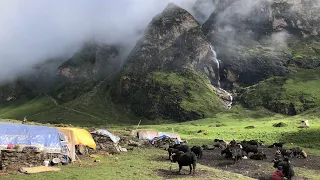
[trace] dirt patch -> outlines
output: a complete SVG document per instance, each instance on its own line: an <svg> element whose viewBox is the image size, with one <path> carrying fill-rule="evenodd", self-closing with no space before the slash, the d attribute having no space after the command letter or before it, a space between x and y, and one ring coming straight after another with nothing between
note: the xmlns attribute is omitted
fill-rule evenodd
<svg viewBox="0 0 320 180"><path fill-rule="evenodd" d="M258 160L244 159L233 165L233 161L229 159L225 159L224 156L220 156L221 150L212 150L204 151L204 155L203 155L202 159L198 159L198 163L207 166L223 170L241 174L247 176L263 180L267 179L271 179L271 175L274 170L272 161L275 153L276 149L263 147L262 149L266 154L268 159L262 160ZM294 158L291 161L294 167L304 168L316 170L320 170L320 157L314 156L310 156L306 159ZM298 174L292 179L297 180L303 180L307 178L302 177Z"/></svg>
<svg viewBox="0 0 320 180"><path fill-rule="evenodd" d="M180 174L178 172L178 164L175 164L175 166L170 166L172 167L171 171L170 169L161 169L157 170L157 174L165 179L183 178L191 178L189 179L195 178L199 178L206 179L212 177L212 172L210 172L203 170L196 169L196 173L194 174L189 175L189 167L183 167Z"/></svg>

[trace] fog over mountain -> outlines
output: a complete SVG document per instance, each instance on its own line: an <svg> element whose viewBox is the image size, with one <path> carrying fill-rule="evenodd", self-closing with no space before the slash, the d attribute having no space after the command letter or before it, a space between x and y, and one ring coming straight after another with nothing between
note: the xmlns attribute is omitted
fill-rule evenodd
<svg viewBox="0 0 320 180"><path fill-rule="evenodd" d="M30 71L34 65L42 62L50 58L62 56L71 56L85 41L92 40L109 44L123 44L130 48L135 44L137 40L142 34L146 26L156 14L160 13L166 6L169 2L173 2L192 12L192 7L195 2L195 0L125 0L118 1L114 0L99 0L95 1L87 0L57 0L53 1L45 0L32 0L28 1L20 0L14 0L8 1L2 0L0 4L0 81L11 80L18 76ZM198 3L205 14L209 16L211 12L206 7L212 9L213 3L209 7L207 1L205 7L202 3Z"/></svg>
<svg viewBox="0 0 320 180"><path fill-rule="evenodd" d="M98 0L94 1L88 0L57 0L53 1L45 0L31 0L27 1L23 0L0 0L0 82L7 80L11 80L30 71L32 67L51 58L62 57L69 57L81 47L85 41L92 40L108 44L120 44L127 48L125 51L128 54L137 41L142 35L147 24L171 2L189 11L200 23L204 23L215 9L218 2L225 2L221 0L114 0ZM234 14L244 15L248 14L253 10L259 7L261 0L239 0L240 4L236 9L231 11ZM221 14L220 21L228 21L230 11L225 12L229 14ZM230 31L226 29L228 37L232 37ZM281 40L285 40L286 35L281 34Z"/></svg>

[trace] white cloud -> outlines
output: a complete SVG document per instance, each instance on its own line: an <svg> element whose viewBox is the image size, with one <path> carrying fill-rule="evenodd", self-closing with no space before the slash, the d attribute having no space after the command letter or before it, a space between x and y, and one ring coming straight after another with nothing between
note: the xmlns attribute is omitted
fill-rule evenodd
<svg viewBox="0 0 320 180"><path fill-rule="evenodd" d="M171 0L74 0L9 0L0 0L0 81L6 79L15 77L29 71L32 66L49 58L74 52L83 42L92 39L107 43L123 43L134 44L139 37L140 34L155 15L161 12ZM172 0L174 2L182 7L191 11L195 0ZM205 8L203 8L205 13L209 15Z"/></svg>

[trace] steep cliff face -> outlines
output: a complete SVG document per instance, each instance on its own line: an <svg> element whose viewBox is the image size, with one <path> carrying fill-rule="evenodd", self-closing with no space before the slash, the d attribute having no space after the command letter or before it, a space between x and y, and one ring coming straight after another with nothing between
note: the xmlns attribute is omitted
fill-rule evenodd
<svg viewBox="0 0 320 180"><path fill-rule="evenodd" d="M129 56L129 57L125 66L125 73L141 74L156 71L166 71L183 69L202 70L204 66L208 66L212 63L211 60L212 53L209 44L207 43L198 23L187 11L173 4L169 4L163 12L154 18L145 31L144 37L139 41Z"/></svg>
<svg viewBox="0 0 320 180"><path fill-rule="evenodd" d="M69 59L58 68L57 74L71 81L79 81L88 79L93 78L106 78L110 77L119 70L121 62L118 47L114 46L100 44L93 42L88 42L76 53Z"/></svg>
<svg viewBox="0 0 320 180"><path fill-rule="evenodd" d="M292 1L274 1L271 7L273 12L273 29L278 30L285 29L294 34L306 37L307 36L315 36L319 35L320 31L320 17L319 13L320 7L319 1L315 0L296 0Z"/></svg>
<svg viewBox="0 0 320 180"><path fill-rule="evenodd" d="M25 99L35 97L35 95L32 91L32 90L27 87L26 86L22 81L16 81L16 82L5 84L0 87L0 103L3 104L10 103L8 102L15 101L21 99Z"/></svg>
<svg viewBox="0 0 320 180"><path fill-rule="evenodd" d="M202 27L203 31L214 46L216 50L218 58L222 63L222 70L220 71L221 83L224 88L234 89L239 86L245 87L252 86L243 91L240 100L249 107L263 106L266 108L275 112L292 115L297 114L319 105L317 99L317 94L310 93L308 89L302 88L299 83L295 85L290 83L291 89L284 89L295 73L302 76L315 71L300 69L298 68L305 68L310 69L319 67L320 61L319 30L320 24L319 17L320 7L317 1L303 1L298 0L290 1L283 0L279 1L272 1L260 0L256 1L246 0L226 0L228 1L219 2L215 10L207 21ZM284 78L276 79L267 79L273 76L281 76ZM299 93L293 89L300 89ZM314 79L309 79L314 83Z"/></svg>
<svg viewBox="0 0 320 180"><path fill-rule="evenodd" d="M204 117L209 114L200 110L183 107L182 102L187 98L195 104L200 104L207 101L199 102L205 99L205 94L211 93L215 96L210 86L210 82L205 78L209 77L212 82L217 82L217 70L218 65L213 61L214 55L210 45L206 40L197 21L185 10L173 4L169 4L163 12L154 18L147 28L143 37L137 44L129 56L121 76L121 96L130 101L131 108L139 114L151 118L161 117L164 118L171 118L183 120L194 119ZM182 80L187 84L181 84L176 88L174 83L168 81L166 85L157 83L157 77L163 77L165 83L167 75ZM208 104L202 104L203 109L212 109L213 112L221 109L220 104L214 104L219 99L213 97L213 101ZM171 101L161 100L155 100L154 98L159 93L161 97L166 96L170 97L174 95ZM195 95L190 91L195 91L194 86L198 86L202 90ZM153 76L155 72L160 73L162 76ZM200 79L192 78L192 80L188 80L189 77L196 77ZM171 81L175 78L170 78L166 80ZM207 77L201 75L206 73ZM203 82L198 84L196 82ZM187 76L181 75L181 73Z"/></svg>
<svg viewBox="0 0 320 180"><path fill-rule="evenodd" d="M320 11L317 1L271 1L259 0L257 1L243 0L236 1L230 0L228 1L220 2L208 20L202 27L203 31L212 42L217 51L218 57L222 62L224 70L220 71L222 79L226 87L232 88L234 84L251 85L274 75L278 76L282 76L286 74L288 65L293 65L306 68L313 68L319 66L319 43L316 37L319 33L320 21L318 12ZM309 36L309 40L304 39Z"/></svg>

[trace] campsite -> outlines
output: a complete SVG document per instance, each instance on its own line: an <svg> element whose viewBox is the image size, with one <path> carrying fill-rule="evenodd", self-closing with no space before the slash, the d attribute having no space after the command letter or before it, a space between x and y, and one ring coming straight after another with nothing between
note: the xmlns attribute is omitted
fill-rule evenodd
<svg viewBox="0 0 320 180"><path fill-rule="evenodd" d="M319 125L313 125L313 128L302 130L308 134L294 135L294 132L300 131L297 122L299 118L296 118L296 122L290 122L294 119L284 119L280 122L288 123L288 127L277 128L275 127L268 131L266 127L271 128L274 123L280 121L267 119L259 123L255 123L256 126L255 131L250 131L244 128L253 122L244 122L236 124L232 121L225 120L225 126L215 127L220 122L212 119L176 124L156 125L151 125L129 126L125 128L123 126L107 128L118 135L113 135L109 131L91 128L91 132L98 132L108 134L109 141L103 145L101 143L101 138L87 136L81 137L81 133L73 138L82 142L72 141L75 144L83 143L91 147L89 151L80 153L77 147L75 162L64 165L60 164L52 167L61 169L57 172L48 172L33 174L26 174L18 171L19 167L16 167L9 171L1 171L1 179L43 179L46 177L54 177L82 179L92 178L105 179L104 177L110 177L106 179L126 178L131 179L137 178L148 179L152 176L153 179L207 179L224 178L247 179L251 178L258 179L268 179L274 170L272 160L276 149L266 147L274 141L274 138L282 132L292 133L291 137L284 137L289 143L285 147L292 147L299 146L308 152L308 159L292 158L296 175L293 179L317 179L320 175L319 167L320 153L317 145L320 143L307 133L320 129ZM168 146L157 142L155 137L164 137L166 130L168 136L172 137L172 144L177 141L181 142L187 140L189 146L205 144L213 148L213 139L223 137L228 140L237 139L259 139L266 136L265 142L266 146L262 147L263 151L267 154L267 159L259 161L249 159L240 161L236 164L220 155L221 149L205 150L202 158L197 160L198 166L194 175L188 175L188 168L183 168L181 174L177 174L178 166L176 163L171 163L168 159L168 152L164 149ZM75 128L85 135L90 135L89 131L79 128ZM208 134L199 133L198 129L205 129ZM309 138L309 141L299 142L299 138ZM57 127L57 129L74 129L74 127ZM241 129L237 131L237 135L232 133L234 128ZM109 147L111 143L113 148L101 149L102 146ZM93 139L99 139L100 143L94 144ZM220 115L219 119L228 118L224 115ZM19 121L8 121L10 122L19 123ZM115 145L114 142L119 142L119 145ZM71 130L66 132L73 134ZM50 128L55 126L50 124ZM152 128L159 131L150 130ZM126 149L126 151L121 151L121 149Z"/></svg>
<svg viewBox="0 0 320 180"><path fill-rule="evenodd" d="M0 180L82 180L209 179L244 180L248 179L267 180L320 180L320 0L53 0L0 0Z"/></svg>

